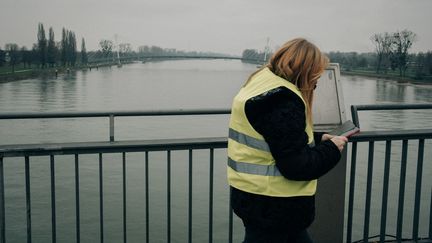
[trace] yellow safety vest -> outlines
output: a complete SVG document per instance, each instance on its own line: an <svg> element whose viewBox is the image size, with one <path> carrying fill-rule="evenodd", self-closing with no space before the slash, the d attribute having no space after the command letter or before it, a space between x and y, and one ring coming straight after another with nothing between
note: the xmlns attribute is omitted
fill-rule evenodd
<svg viewBox="0 0 432 243"><path fill-rule="evenodd" d="M246 101L265 92L281 86L289 89L300 97L304 103L301 93L295 85L271 72L268 68L264 68L253 76L247 85L241 89L235 97L233 102L229 127L228 152L228 165L227 169L228 177L228 181L230 185L240 190L256 194L279 197L308 196L315 195L317 180L305 181L295 181L286 179L280 172L276 166L275 161L271 153L268 145L261 134L256 131L249 122L245 113L245 105ZM308 136L308 145L312 147L314 143L312 126L306 116L306 127L305 131Z"/></svg>

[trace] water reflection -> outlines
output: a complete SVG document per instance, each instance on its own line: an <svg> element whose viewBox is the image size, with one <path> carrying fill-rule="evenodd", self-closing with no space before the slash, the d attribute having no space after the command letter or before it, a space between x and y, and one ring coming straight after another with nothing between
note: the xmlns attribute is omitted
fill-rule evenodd
<svg viewBox="0 0 432 243"><path fill-rule="evenodd" d="M248 65L237 61L189 60L126 65L120 69L107 67L59 75L57 79L48 77L0 84L0 112L17 111L24 112L37 111L131 110L229 108L233 97L250 74L257 69L254 65ZM108 119L69 119L43 120L27 120L17 123L13 121L0 121L0 144L51 142L106 141L108 137ZM185 118L160 117L152 118L117 118L116 123L116 136L118 140L225 136L229 116L212 116L198 117L192 116ZM342 76L341 80L347 111L352 104L399 103L413 103L432 102L432 87L402 84L396 82L351 76ZM394 111L360 112L361 128L367 130L376 129L380 130L418 128L431 128L432 111ZM97 232L97 224L92 225L94 218L90 212L97 212L97 206L92 205L90 201L96 202L97 188L97 156L90 155L81 157L82 188L83 211L89 218L84 224L88 227L82 237L96 242L93 232ZM5 170L9 191L18 191L18 194L7 194L7 211L15 207L22 217L18 219L9 214L7 219L16 221L15 225L18 229L25 220L23 186L23 162L15 163L8 159ZM143 189L143 154L128 154L128 200L130 212L142 212ZM222 218L228 210L225 169L226 151L220 151L214 165L217 169L215 180L221 180L214 185L219 191L219 203L215 210ZM107 209L113 209L109 204L121 198L120 191L113 187L118 186L119 158L108 158L104 184L112 197L106 205ZM73 159L64 157L64 168L58 167L59 200L73 202L74 194L69 195L74 177L66 175L73 172L73 168L68 169L67 165L72 165ZM166 155L151 156L155 159L150 164L157 172L151 175L152 195L159 194L163 191L154 180L164 178L166 170L162 166ZM377 143L374 170L374 187L381 188L383 173L382 143ZM397 166L391 169L392 186L397 185L400 168L400 151L401 143L395 142L392 151L392 162ZM367 153L359 152L368 144L362 144L359 148L357 183L362 187L365 183ZM36 158L40 163L32 163L32 178L46 178L47 158ZM173 152L173 166L179 166L174 171L184 171L187 166L187 153L180 156ZM411 178L415 170L416 142L408 155L410 164L407 178ZM130 216L127 222L139 229L143 227L141 214ZM431 168L430 162L431 155L430 150L425 150L425 178L430 178ZM177 174L173 178L176 187L184 187L187 175ZM205 175L207 169L196 173L206 179L204 183L197 183L194 178L195 190L206 190L203 185L208 182ZM361 205L364 201L364 191L358 190L355 201ZM182 202L186 205L185 200L174 204L179 214L184 213ZM61 202L62 210L74 210L74 205ZM180 188L175 196L175 200L183 200L185 194ZM161 204L157 197L153 197L152 210ZM159 209L152 211L154 217L163 217L163 212ZM378 216L380 203L374 203L372 209ZM363 215L362 205L356 208L356 216ZM41 203L34 207L41 209L46 201L40 199ZM209 161L206 154L196 161ZM51 214L40 209L38 216ZM41 232L46 224L40 223L37 230ZM391 188L392 196L397 195L397 188ZM200 169L206 163L200 163L193 169ZM179 234L185 233L183 229L172 230ZM407 185L407 194L412 192L411 185ZM31 188L47 188L43 185L35 185ZM207 210L204 215L198 215L199 220L205 219ZM64 219L74 220L73 216L65 215ZM112 227L117 222L114 218L112 226L107 221L107 227ZM221 219L218 227L222 227L226 219ZM355 236L361 235L361 224ZM11 205L11 200L18 201L18 205ZM136 241L142 241L142 236L138 235ZM389 205L389 216L391 210L395 205ZM16 232L8 228L8 234ZM430 189L430 180L425 187ZM46 197L42 192L38 198ZM374 195L380 192L374 189ZM40 221L49 220L49 216ZM8 225L15 226L9 220ZM422 195L430 195L429 191ZM63 227L69 229L74 227Z"/></svg>
<svg viewBox="0 0 432 243"><path fill-rule="evenodd" d="M404 103L406 100L406 90L408 88L404 85L398 85L394 83L396 82L389 81L377 80L376 83L376 89L375 98L377 103L390 102Z"/></svg>
<svg viewBox="0 0 432 243"><path fill-rule="evenodd" d="M428 103L432 102L432 85L420 85L415 88L414 91L414 97L419 103L421 102Z"/></svg>

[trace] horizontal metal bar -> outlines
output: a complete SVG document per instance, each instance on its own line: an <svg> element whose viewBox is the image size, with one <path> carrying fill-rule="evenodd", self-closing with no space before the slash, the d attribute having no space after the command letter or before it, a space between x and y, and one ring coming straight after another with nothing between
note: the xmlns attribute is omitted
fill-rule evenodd
<svg viewBox="0 0 432 243"><path fill-rule="evenodd" d="M414 109L432 109L432 104L373 104L369 105L353 105L353 107L355 107L357 111L364 110L362 111L371 110L395 110Z"/></svg>
<svg viewBox="0 0 432 243"><path fill-rule="evenodd" d="M432 129L417 129L413 130L409 130L387 131L362 131L359 133L348 138L350 142L357 142L376 141L399 140L422 139L427 139L432 138Z"/></svg>
<svg viewBox="0 0 432 243"><path fill-rule="evenodd" d="M360 124L359 120L358 111L363 111L384 110L403 110L424 109L432 109L432 104L376 104L372 105L352 105L351 107L351 111L353 122L356 126L360 128Z"/></svg>
<svg viewBox="0 0 432 243"><path fill-rule="evenodd" d="M98 117L121 116L170 116L193 115L205 115L226 114L230 114L231 110L229 109L198 109L184 110L163 110L141 111L106 111L98 112L100 111L78 112L47 112L39 113L41 112L11 113L0 113L0 119L23 119L46 118L71 118Z"/></svg>
<svg viewBox="0 0 432 243"><path fill-rule="evenodd" d="M0 157L16 157L29 155L32 156L38 156L54 154L76 154L108 153L127 152L150 151L182 150L187 149L198 149L223 148L227 147L227 137L213 137L209 138L172 139L145 140L127 141L105 142L88 142L66 143L29 144L17 145L0 145ZM417 130L381 131L368 131L362 132L349 138L350 142L384 141L391 140L429 139L432 138L432 129L419 129Z"/></svg>
<svg viewBox="0 0 432 243"><path fill-rule="evenodd" d="M67 143L43 144L13 145L6 145L0 146L0 157L18 157L27 155L30 156L38 156L54 154L82 154L105 153L131 152L148 151L159 151L174 150L197 149L222 148L227 148L227 137L214 137L212 138L202 138L180 139L168 139L150 140L128 141L106 142L89 142Z"/></svg>

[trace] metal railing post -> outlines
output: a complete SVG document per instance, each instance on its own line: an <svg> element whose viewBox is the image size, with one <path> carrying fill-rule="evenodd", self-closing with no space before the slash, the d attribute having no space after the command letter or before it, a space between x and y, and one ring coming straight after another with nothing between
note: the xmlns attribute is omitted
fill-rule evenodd
<svg viewBox="0 0 432 243"><path fill-rule="evenodd" d="M0 220L0 243L4 243L6 242L5 231L5 206L4 187L4 170L3 157L0 157L0 215L1 213Z"/></svg>
<svg viewBox="0 0 432 243"><path fill-rule="evenodd" d="M405 186L406 175L407 161L408 140L403 140L402 149L401 167L400 174L399 194L398 205L397 227L396 238L399 241L403 240L402 239L403 215L404 204Z"/></svg>
<svg viewBox="0 0 432 243"><path fill-rule="evenodd" d="M29 156L25 156L25 179L26 201L26 205L27 225L27 243L31 243L32 242L31 225L31 199L30 180L30 171L29 160Z"/></svg>
<svg viewBox="0 0 432 243"><path fill-rule="evenodd" d="M112 114L110 114L109 119L109 140L110 142L114 142L114 115Z"/></svg>
<svg viewBox="0 0 432 243"><path fill-rule="evenodd" d="M372 140L369 144L368 162L367 171L367 179L366 190L365 211L364 223L363 240L364 242L368 242L369 236L370 211L371 204L372 186L373 165L374 153L374 143Z"/></svg>
<svg viewBox="0 0 432 243"><path fill-rule="evenodd" d="M386 233L387 211L388 198L389 180L390 168L391 146L391 140L387 140L386 143L385 157L384 174L382 202L381 211L381 215L380 236L380 242L384 242L386 237Z"/></svg>
<svg viewBox="0 0 432 243"><path fill-rule="evenodd" d="M55 164L54 155L50 155L50 161L51 181L51 214L52 220L52 242L55 243L56 241L56 213L55 186Z"/></svg>
<svg viewBox="0 0 432 243"><path fill-rule="evenodd" d="M413 228L413 236L414 241L417 241L419 237L418 236L418 232L420 208L420 200L421 194L422 180L423 168L424 146L424 139L420 139L419 141L418 154L417 173L416 178L416 183L414 207Z"/></svg>
<svg viewBox="0 0 432 243"><path fill-rule="evenodd" d="M100 216L100 242L103 243L104 241L104 225L103 218L104 220L103 213L103 171L103 162L102 153L99 153L99 198Z"/></svg>

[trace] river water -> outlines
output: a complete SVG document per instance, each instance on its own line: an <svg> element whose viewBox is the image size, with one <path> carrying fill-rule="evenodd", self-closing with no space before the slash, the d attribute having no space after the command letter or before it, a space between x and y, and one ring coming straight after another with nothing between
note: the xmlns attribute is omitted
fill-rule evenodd
<svg viewBox="0 0 432 243"><path fill-rule="evenodd" d="M122 67L102 68L63 74L58 77L48 77L4 83L0 83L0 112L114 111L141 110L229 108L233 97L249 74L256 70L256 66L235 61L217 60L189 60L130 64ZM100 118L72 119L6 120L0 121L0 145L13 144L51 142L99 141L108 139L108 120ZM122 118L116 118L115 131L116 140L226 136L228 115L213 116ZM432 103L432 86L400 83L393 81L351 76L342 76L341 81L347 112L351 104L402 103ZM24 158L4 158L5 180L6 234L7 242L24 242L26 230L24 166ZM98 155L82 155L80 159L80 176L81 242L94 242L99 240L99 208ZM49 157L31 157L32 242L46 242L51 239L50 186ZM104 242L120 242L122 238L122 197L121 154L105 154L103 171L104 181ZM58 242L75 242L75 201L73 156L56 156L56 188L57 234ZM127 233L129 242L142 242L145 238L144 153L128 153L127 158ZM150 242L166 242L166 153L149 153L150 209ZM172 152L172 242L187 242L187 223L188 151ZM208 233L208 151L194 151L193 182L193 238L196 243L206 241ZM360 112L360 119L363 130L386 130L420 128L431 128L432 113L425 111L387 111L383 112ZM226 242L227 236L228 196L225 171L226 150L217 150L215 154L214 231L214 242ZM353 239L358 239L362 237L365 178L366 172L364 146L360 145L357 174L357 184ZM417 153L417 142L410 142L407 177L404 236L409 237L411 232ZM431 191L432 161L431 142L426 141L422 194L420 235L427 234ZM371 235L379 233L380 197L383 169L382 154L384 147L377 143L375 159L371 227ZM388 227L391 234L395 234L397 197L400 162L400 143L394 142L392 153L392 162ZM239 242L243 234L240 220L234 219L234 241Z"/></svg>

